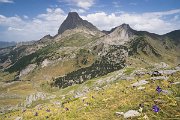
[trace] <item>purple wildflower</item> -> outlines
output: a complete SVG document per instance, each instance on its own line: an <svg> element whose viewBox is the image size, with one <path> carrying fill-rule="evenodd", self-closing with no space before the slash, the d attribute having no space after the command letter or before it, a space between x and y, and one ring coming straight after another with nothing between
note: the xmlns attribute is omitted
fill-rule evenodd
<svg viewBox="0 0 180 120"><path fill-rule="evenodd" d="M35 112L34 116L38 116L38 112Z"/></svg>
<svg viewBox="0 0 180 120"><path fill-rule="evenodd" d="M159 94L162 90L159 86L156 88L156 90Z"/></svg>
<svg viewBox="0 0 180 120"><path fill-rule="evenodd" d="M158 106L156 105L155 104L152 108L154 112L158 112L159 110Z"/></svg>
<svg viewBox="0 0 180 120"><path fill-rule="evenodd" d="M46 112L50 112L50 109L47 109Z"/></svg>
<svg viewBox="0 0 180 120"><path fill-rule="evenodd" d="M65 110L68 111L69 111L69 108L66 107Z"/></svg>

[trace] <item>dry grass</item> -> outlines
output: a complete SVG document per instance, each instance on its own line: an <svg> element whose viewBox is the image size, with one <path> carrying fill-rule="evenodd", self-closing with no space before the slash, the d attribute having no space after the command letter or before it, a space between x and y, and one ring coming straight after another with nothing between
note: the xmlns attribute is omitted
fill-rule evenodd
<svg viewBox="0 0 180 120"><path fill-rule="evenodd" d="M111 119L112 120L117 120L124 118L121 116L116 116L114 113L118 111L125 112L131 109L135 110L139 110L139 104L144 104L143 111L140 116L132 119L145 119L143 118L146 114L149 119L157 120L164 119L177 119L180 117L179 110L179 101L175 98L180 96L179 89L179 85L170 85L169 81L180 81L179 77L180 73L178 73L171 77L170 77L168 81L162 80L163 81L157 81L153 82L149 80L149 84L144 85L146 89L142 90L138 90L137 88L130 87L130 85L138 80L127 81L123 80L119 80L116 82L110 84L103 89L99 91L93 91L93 90L86 95L87 99L83 101L81 98L77 99L73 99L72 96L67 97L66 101L63 108L53 104L51 102L42 104L42 109L38 111L37 107L29 109L23 113L19 111L6 114L6 117L10 115L10 119L17 117L18 115L23 117L23 119L27 120L31 119L40 120L46 119L47 115L49 119L58 120L107 120ZM173 94L167 95L160 93L159 95L155 89L158 86L165 90L169 90L173 92ZM72 86L66 89L65 92L81 88L81 85ZM155 113L152 109L152 107L155 103L160 109L159 113ZM145 78L147 79L151 77L146 75L139 79ZM38 116L34 116L34 112L38 112ZM53 101L63 101L65 100L59 99ZM46 112L46 109L50 109L50 112ZM70 109L67 111L64 109L66 108ZM156 100L160 100L156 103L155 102ZM102 79L100 78L95 80ZM85 85L86 83L82 84ZM1 117L4 118L4 116ZM114 74L109 74L112 75Z"/></svg>

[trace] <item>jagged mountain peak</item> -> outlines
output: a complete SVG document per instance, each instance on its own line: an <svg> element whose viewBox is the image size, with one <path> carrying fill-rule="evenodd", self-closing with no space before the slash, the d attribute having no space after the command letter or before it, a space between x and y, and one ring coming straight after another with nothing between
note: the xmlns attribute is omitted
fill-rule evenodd
<svg viewBox="0 0 180 120"><path fill-rule="evenodd" d="M128 41L132 38L133 38L135 34L135 30L132 29L129 25L124 23L124 24L121 25L111 30L111 31L106 37L104 41L104 42L108 44L119 45L123 44Z"/></svg>
<svg viewBox="0 0 180 120"><path fill-rule="evenodd" d="M127 31L127 30L134 31L129 25L129 24L122 23L124 24L121 25L113 28L109 31L105 30L101 31L106 34L106 35L111 33L118 29L122 29L121 30L123 29Z"/></svg>
<svg viewBox="0 0 180 120"><path fill-rule="evenodd" d="M134 30L129 26L131 25L127 24L123 23L123 24L117 27L116 27L115 31L117 29L124 30L129 32L133 32Z"/></svg>
<svg viewBox="0 0 180 120"><path fill-rule="evenodd" d="M66 20L68 20L75 23L76 22L80 22L84 20L79 16L80 15L76 12L69 12L67 16Z"/></svg>
<svg viewBox="0 0 180 120"><path fill-rule="evenodd" d="M58 34L62 34L64 31L80 27L82 27L90 29L92 31L98 31L98 29L91 23L87 21L82 19L78 14L79 13L73 12L69 12L67 17L61 25L58 31Z"/></svg>
<svg viewBox="0 0 180 120"><path fill-rule="evenodd" d="M81 19L77 12L69 12L67 18L67 19L70 18L76 20L74 19L79 20L77 19L82 20L82 17Z"/></svg>
<svg viewBox="0 0 180 120"><path fill-rule="evenodd" d="M124 24L120 25L121 27L126 28L131 28L129 24L123 23Z"/></svg>

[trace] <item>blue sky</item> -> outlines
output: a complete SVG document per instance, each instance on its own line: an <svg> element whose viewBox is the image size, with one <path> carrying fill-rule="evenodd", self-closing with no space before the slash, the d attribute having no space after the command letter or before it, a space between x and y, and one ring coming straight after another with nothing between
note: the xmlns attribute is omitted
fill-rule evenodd
<svg viewBox="0 0 180 120"><path fill-rule="evenodd" d="M169 32L173 30L180 29L180 0L0 0L0 41L20 41L37 40L48 34L55 35L60 25L66 17L69 11L75 11L79 13L82 18L89 21L95 25L101 30L105 29L108 30L124 23L130 24L133 29L140 30L144 30L155 33L162 34Z"/></svg>

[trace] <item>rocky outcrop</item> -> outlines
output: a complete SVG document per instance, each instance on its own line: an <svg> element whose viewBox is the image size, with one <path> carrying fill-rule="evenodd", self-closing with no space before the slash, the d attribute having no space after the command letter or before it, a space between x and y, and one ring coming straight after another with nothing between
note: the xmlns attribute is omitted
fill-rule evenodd
<svg viewBox="0 0 180 120"><path fill-rule="evenodd" d="M164 62L159 62L161 63L155 63L155 65L154 66L158 69L164 68L165 69L171 66L169 66L169 65Z"/></svg>
<svg viewBox="0 0 180 120"><path fill-rule="evenodd" d="M24 106L30 106L34 101L41 100L45 100L47 96L46 94L41 92L37 92L37 93L29 95L30 96L27 96L25 101Z"/></svg>
<svg viewBox="0 0 180 120"><path fill-rule="evenodd" d="M28 107L34 102L40 100L45 100L52 99L56 97L56 95L52 95L41 92L37 92L35 93L30 95L26 97L25 101L24 102L24 107Z"/></svg>
<svg viewBox="0 0 180 120"><path fill-rule="evenodd" d="M53 62L47 59L46 59L42 62L41 67L43 68L51 64Z"/></svg>
<svg viewBox="0 0 180 120"><path fill-rule="evenodd" d="M29 73L35 69L37 65L35 64L31 64L29 65L24 69L21 71L19 76L21 77L28 74Z"/></svg>

